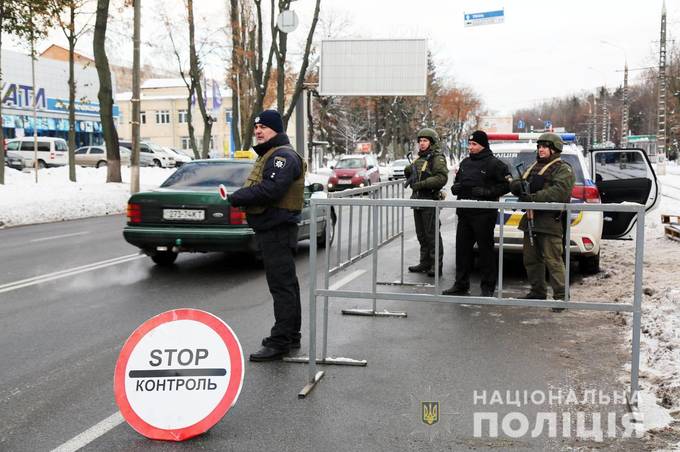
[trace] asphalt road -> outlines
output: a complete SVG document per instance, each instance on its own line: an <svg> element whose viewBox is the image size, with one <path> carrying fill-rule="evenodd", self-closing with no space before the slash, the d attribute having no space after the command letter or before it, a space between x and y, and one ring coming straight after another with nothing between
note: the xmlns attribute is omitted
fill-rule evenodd
<svg viewBox="0 0 680 452"><path fill-rule="evenodd" d="M380 301L379 308L408 311L408 319L343 316L339 310L348 307L368 307L370 303L331 299L329 323L329 355L369 360L367 367L325 366L326 375L308 398L299 401L297 394L307 381L307 366L296 363L246 363L244 385L238 402L213 429L183 445L146 440L123 422L97 436L83 450L176 450L178 446L214 450L375 450L558 449L569 447L606 445L624 449L638 446L638 440L604 439L603 443L549 435L547 427L535 438L528 434L516 439L504 434L499 425L499 437L474 435L474 413L497 411L500 420L505 414L519 411L529 418L533 430L537 413L574 411L586 408L576 405L549 408L543 405L481 404L476 394L510 391L563 391L592 389L610 393L627 389L617 380L625 376L625 339L606 314L582 312L553 313L541 309ZM53 450L117 412L112 387L114 365L123 342L143 321L172 308L191 307L209 311L226 321L237 334L246 354L256 349L273 322L271 301L262 269L252 261L225 254L181 255L172 268L156 267L122 239L123 216L115 216L0 230L0 420L0 450ZM308 343L308 243L302 242L297 261L303 301L303 355ZM394 280L400 275L397 243L380 252L379 280ZM370 260L363 260L330 281L336 281L355 271L366 271L342 288L370 291ZM452 284L452 226L445 217L445 259L443 288ZM509 260L506 282L511 292L525 289L520 261ZM422 421L420 401L440 401L440 421L430 427ZM407 231L406 254L416 256L417 243ZM595 407L622 416L626 407ZM407 275L408 281L429 281L425 275Z"/></svg>

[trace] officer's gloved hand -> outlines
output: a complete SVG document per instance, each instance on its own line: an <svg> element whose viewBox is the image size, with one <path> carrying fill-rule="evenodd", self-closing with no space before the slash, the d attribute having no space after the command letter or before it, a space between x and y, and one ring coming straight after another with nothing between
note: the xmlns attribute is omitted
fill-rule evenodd
<svg viewBox="0 0 680 452"><path fill-rule="evenodd" d="M491 197L492 194L490 189L482 187L476 187L478 186L471 188L471 194L476 198L487 198Z"/></svg>
<svg viewBox="0 0 680 452"><path fill-rule="evenodd" d="M543 188L545 181L545 180L544 176L536 174L531 180L529 184L530 193L535 193Z"/></svg>
<svg viewBox="0 0 680 452"><path fill-rule="evenodd" d="M460 183L454 183L451 188L452 194L455 195L459 195L461 192L462 188L462 184Z"/></svg>

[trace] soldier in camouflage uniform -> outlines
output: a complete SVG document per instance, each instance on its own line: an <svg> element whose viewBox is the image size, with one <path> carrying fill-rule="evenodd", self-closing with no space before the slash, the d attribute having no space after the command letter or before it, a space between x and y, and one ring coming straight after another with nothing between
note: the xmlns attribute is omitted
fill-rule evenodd
<svg viewBox="0 0 680 452"><path fill-rule="evenodd" d="M435 130L428 128L424 128L418 132L418 144L419 148L418 157L410 166L405 167L404 172L406 179L405 184L411 186L412 190L411 199L421 199L436 200L440 199L440 192L448 180L448 169L444 155L439 151L438 142L438 136ZM420 247L420 259L419 264L408 267L410 272L427 272L429 276L435 276L435 209L430 207L417 207L413 209L416 232ZM442 275L443 259L443 244L440 232L438 239L439 243L439 274Z"/></svg>
<svg viewBox="0 0 680 452"><path fill-rule="evenodd" d="M524 263L532 290L523 298L532 299L547 299L547 288L545 274L547 267L554 300L565 300L565 266L563 260L564 213L552 210L545 211L528 211L521 219L519 228L524 231L523 254ZM528 182L530 194L522 197L520 179L513 180L510 185L512 193L519 196L519 200L525 202L546 202L569 203L575 181L575 177L571 166L560 159L563 143L559 135L552 133L543 133L537 141L537 160L527 170L521 178ZM533 212L534 224L534 246L531 245L527 229L527 215ZM554 311L562 311L556 307Z"/></svg>

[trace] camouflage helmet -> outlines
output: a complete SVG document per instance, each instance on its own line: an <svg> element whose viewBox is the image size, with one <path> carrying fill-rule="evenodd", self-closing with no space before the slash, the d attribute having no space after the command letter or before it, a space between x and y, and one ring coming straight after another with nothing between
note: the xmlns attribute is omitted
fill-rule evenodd
<svg viewBox="0 0 680 452"><path fill-rule="evenodd" d="M562 152L563 148L563 142L560 136L554 133L542 133L539 137L536 144L545 144L553 150L557 152Z"/></svg>
<svg viewBox="0 0 680 452"><path fill-rule="evenodd" d="M423 128L418 132L417 137L418 139L422 138L426 138L430 141L432 149L433 147L434 149L437 145L439 140L437 132L433 129L429 128Z"/></svg>

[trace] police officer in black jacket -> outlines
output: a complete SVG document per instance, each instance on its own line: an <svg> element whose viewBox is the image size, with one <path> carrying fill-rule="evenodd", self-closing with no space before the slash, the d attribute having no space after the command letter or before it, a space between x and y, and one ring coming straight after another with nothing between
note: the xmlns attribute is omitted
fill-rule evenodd
<svg viewBox="0 0 680 452"><path fill-rule="evenodd" d="M254 133L258 144L253 148L259 156L244 186L229 196L229 200L233 206L244 206L249 226L253 228L261 251L269 289L273 298L275 322L269 337L263 338L261 350L250 355L250 361L270 361L279 359L293 348L300 348L301 305L299 284L296 273L294 256L297 246L298 226L303 205L304 178L306 171L306 164L291 146L288 137L284 132L282 118L276 110L265 110L255 118Z"/></svg>
<svg viewBox="0 0 680 452"><path fill-rule="evenodd" d="M497 273L494 249L493 233L498 214L497 209L471 209L457 208L458 222L456 240L456 273L454 286L443 291L443 295L455 295L460 296L469 295L470 275L473 269L474 259L473 249L476 242L478 246L481 275L481 296L486 297L493 296L497 280ZM499 197L508 192L510 174L506 164L494 156L490 148L487 135L484 131L477 130L468 139L470 155L462 161L455 177L452 192L460 200L498 201Z"/></svg>

